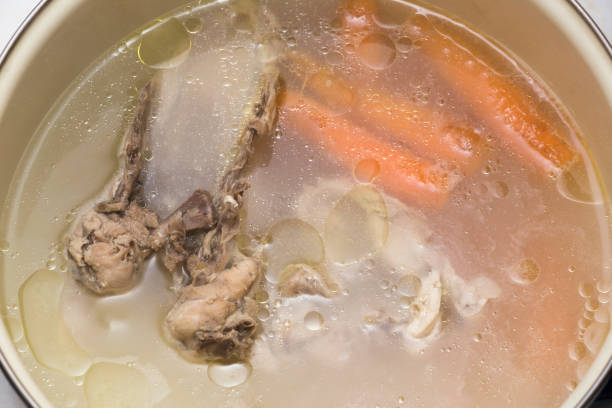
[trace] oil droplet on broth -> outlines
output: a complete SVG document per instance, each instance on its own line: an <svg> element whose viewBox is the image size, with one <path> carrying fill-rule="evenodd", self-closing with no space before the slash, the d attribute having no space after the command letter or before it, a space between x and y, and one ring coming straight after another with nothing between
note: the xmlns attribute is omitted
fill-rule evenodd
<svg viewBox="0 0 612 408"><path fill-rule="evenodd" d="M308 330L315 331L321 330L323 326L324 322L324 318L320 313L315 311L311 311L304 316L304 322L305 326Z"/></svg>
<svg viewBox="0 0 612 408"><path fill-rule="evenodd" d="M200 32L203 27L203 25L202 21L198 18L190 18L186 20L185 20L183 24L188 33L195 34L199 32Z"/></svg>
<svg viewBox="0 0 612 408"><path fill-rule="evenodd" d="M513 267L510 276L513 281L520 284L525 285L532 283L537 280L540 274L540 268L537 263L533 260L529 259L525 259L518 264Z"/></svg>
<svg viewBox="0 0 612 408"><path fill-rule="evenodd" d="M379 175L380 171L380 165L377 160L371 159L364 159L359 162L356 166L354 172L355 177L359 182L366 183L371 183Z"/></svg>
<svg viewBox="0 0 612 408"><path fill-rule="evenodd" d="M236 363L225 364L213 363L208 365L207 373L210 380L214 383L222 387L229 388L238 386L244 383L249 377L252 371L251 365L247 362L238 362Z"/></svg>
<svg viewBox="0 0 612 408"><path fill-rule="evenodd" d="M92 365L85 375L84 384L84 389L89 408L109 408L114 407L137 408L148 407L152 406L151 388L146 376L137 369L121 364L103 362Z"/></svg>
<svg viewBox="0 0 612 408"><path fill-rule="evenodd" d="M155 26L142 36L138 49L138 56L141 62L146 65L156 69L168 69L176 67L182 63L188 56L191 48L191 39L184 25L177 18L171 18Z"/></svg>
<svg viewBox="0 0 612 408"><path fill-rule="evenodd" d="M371 69L378 70L383 70L392 65L395 60L397 54L395 44L388 36L378 33L367 35L362 41L361 41L357 49L358 54L362 62Z"/></svg>
<svg viewBox="0 0 612 408"><path fill-rule="evenodd" d="M388 28L392 28L404 25L409 16L410 9L402 5L401 2L385 1L384 3L384 7L377 7L373 17L376 24L382 27Z"/></svg>
<svg viewBox="0 0 612 408"><path fill-rule="evenodd" d="M266 303L269 299L269 293L264 290L260 290L255 293L254 298L258 303Z"/></svg>

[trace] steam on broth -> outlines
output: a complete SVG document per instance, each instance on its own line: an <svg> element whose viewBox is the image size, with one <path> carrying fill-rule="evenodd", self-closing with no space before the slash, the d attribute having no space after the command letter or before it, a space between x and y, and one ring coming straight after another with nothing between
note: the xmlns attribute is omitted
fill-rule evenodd
<svg viewBox="0 0 612 408"><path fill-rule="evenodd" d="M548 406L561 404L587 371L609 332L610 280L605 277L609 247L604 201L590 159L569 116L547 90L495 44L445 16L416 5L388 0L284 2L270 0L257 4L248 1L196 3L163 18L121 43L93 64L58 101L39 128L15 176L3 220L0 250L4 280L5 322L25 365L50 401L60 406L178 406L200 404L231 407L332 406ZM112 272L106 260L84 252L101 241L109 254L130 253L129 279L102 282L99 271ZM142 219L140 210L152 217L136 226L145 236L140 240L127 223ZM98 235L107 221L121 233ZM130 189L123 189L126 174L132 174Z"/></svg>

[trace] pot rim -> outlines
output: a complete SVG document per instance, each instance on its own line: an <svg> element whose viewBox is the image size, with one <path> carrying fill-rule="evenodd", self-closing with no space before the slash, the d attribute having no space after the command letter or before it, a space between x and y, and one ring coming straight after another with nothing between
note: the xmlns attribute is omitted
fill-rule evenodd
<svg viewBox="0 0 612 408"><path fill-rule="evenodd" d="M42 11L51 4L54 0L40 0L22 22L11 36L8 42L0 52L0 75L5 64L13 51L19 44L25 32L40 16ZM564 0L584 22L592 32L606 52L609 58L612 60L612 39L608 39L590 14L578 0ZM9 363L3 351L0 349L0 370L11 385L13 389L24 403L30 407L37 407L36 402L16 375ZM608 375L612 368L612 356L606 364L604 369L599 374L586 393L579 399L578 406L587 406L594 402L606 384Z"/></svg>

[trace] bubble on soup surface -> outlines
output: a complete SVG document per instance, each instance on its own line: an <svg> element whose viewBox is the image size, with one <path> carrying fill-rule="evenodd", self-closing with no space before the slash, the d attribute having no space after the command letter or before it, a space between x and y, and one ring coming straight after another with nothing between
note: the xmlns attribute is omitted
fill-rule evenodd
<svg viewBox="0 0 612 408"><path fill-rule="evenodd" d="M585 310L589 311L590 312L595 312L599 307L599 302L596 298L592 297L585 301Z"/></svg>
<svg viewBox="0 0 612 408"><path fill-rule="evenodd" d="M382 196L375 188L368 186L360 186L350 191L339 200L328 215L325 226L325 247L331 260L341 263L351 263L362 259L376 252L382 248L387 240L389 225L386 205Z"/></svg>
<svg viewBox="0 0 612 408"><path fill-rule="evenodd" d="M251 365L247 362L238 362L236 363L223 364L217 363L212 363L208 365L207 373L210 380L214 383L222 387L229 388L238 386L246 382L252 371Z"/></svg>
<svg viewBox="0 0 612 408"><path fill-rule="evenodd" d="M584 298L589 298L594 295L594 288L592 284L584 282L580 282L579 284L578 291L580 295Z"/></svg>
<svg viewBox="0 0 612 408"><path fill-rule="evenodd" d="M10 248L10 244L8 241L4 240L0 240L0 252L8 252Z"/></svg>
<svg viewBox="0 0 612 408"><path fill-rule="evenodd" d="M609 293L611 288L611 286L609 282L601 280L603 281L597 281L596 287L597 291L603 294Z"/></svg>
<svg viewBox="0 0 612 408"><path fill-rule="evenodd" d="M524 285L530 284L537 280L540 274L540 267L534 260L530 259L525 259L518 264L513 267L510 274L512 280L517 283Z"/></svg>
<svg viewBox="0 0 612 408"><path fill-rule="evenodd" d="M577 342L569 346L569 357L573 360L578 361L585 357L587 350L586 346L581 342Z"/></svg>
<svg viewBox="0 0 612 408"><path fill-rule="evenodd" d="M329 53L328 53L325 59L328 64L333 66L337 65L339 66L343 63L344 59L344 55L341 53L337 51L333 51Z"/></svg>
<svg viewBox="0 0 612 408"><path fill-rule="evenodd" d="M268 309L264 306L259 306L257 312L257 317L261 322L265 321L269 319L271 315Z"/></svg>
<svg viewBox="0 0 612 408"><path fill-rule="evenodd" d="M412 39L409 37L402 37L397 40L396 46L397 50L401 53L407 53L411 51L413 49L414 45Z"/></svg>
<svg viewBox="0 0 612 408"><path fill-rule="evenodd" d="M316 331L320 330L323 326L324 320L323 316L318 312L312 311L305 315L304 319L304 323L307 329L312 331Z"/></svg>
<svg viewBox="0 0 612 408"><path fill-rule="evenodd" d="M113 407L132 408L143 408L152 406L152 395L150 385L145 375L137 369L121 364L104 362L93 364L86 374L83 385L89 408L109 408Z"/></svg>
<svg viewBox="0 0 612 408"><path fill-rule="evenodd" d="M71 376L82 375L90 367L91 359L87 354L75 341L63 320L60 305L61 296L66 276L60 273L46 270L39 270L27 279L20 289L19 294L25 336L34 355L41 364Z"/></svg>
<svg viewBox="0 0 612 408"><path fill-rule="evenodd" d="M383 70L392 65L396 58L396 48L394 42L386 35L378 33L374 33L367 36L361 41L357 48L357 52L362 62L371 69L378 70Z"/></svg>
<svg viewBox="0 0 612 408"><path fill-rule="evenodd" d="M377 160L371 159L364 159L357 163L354 172L355 177L359 182L364 183L371 183L377 177L380 172L380 165Z"/></svg>
<svg viewBox="0 0 612 408"><path fill-rule="evenodd" d="M286 266L300 263L312 265L316 265L322 262L325 256L325 252L322 240L317 230L311 225L299 219L287 219L278 222L271 227L267 234L265 241L264 253L267 265L266 278L272 283L278 282L283 271Z"/></svg>
<svg viewBox="0 0 612 408"><path fill-rule="evenodd" d="M144 33L138 47L138 56L141 62L146 65L156 69L170 69L176 67L185 61L191 49L191 39L184 25L177 18L171 18L153 27Z"/></svg>

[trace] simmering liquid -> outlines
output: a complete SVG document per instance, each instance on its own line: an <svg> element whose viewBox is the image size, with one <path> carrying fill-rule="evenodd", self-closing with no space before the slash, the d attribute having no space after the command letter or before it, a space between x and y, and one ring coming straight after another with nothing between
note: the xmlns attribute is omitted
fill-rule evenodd
<svg viewBox="0 0 612 408"><path fill-rule="evenodd" d="M42 122L16 172L0 229L0 268L2 272L3 317L26 367L47 397L58 406L376 407L487 406L552 406L561 404L585 374L607 335L612 284L603 276L610 254L604 201L590 160L569 115L540 83L492 42L447 17L409 3L381 0L371 12L324 0L301 2L268 0L263 5L269 18L265 24L252 19L249 2L194 4L156 22L122 42L90 66L61 97ZM255 81L264 64L277 59L286 90L273 137L256 141L238 247L245 254L262 249L265 279L252 290L261 327L249 360L201 365L184 359L162 336L162 321L175 300L169 275L155 258L149 259L141 282L129 293L108 297L94 296L70 277L63 238L74 219L89 206L117 169L116 151L134 110L138 89L161 71L162 89L144 146L143 195L147 206L164 218L197 188L214 190L243 122L245 107L253 102ZM574 158L545 160L554 148L547 139L512 144L487 116L492 105L502 113L506 126L525 125L514 132L526 137L544 132L539 125L527 126L535 116L552 128ZM298 268L313 268L327 281L331 295L286 297L278 289L279 283ZM501 91L470 100L469 83L484 75L502 84ZM471 130L455 153L435 144L459 128ZM432 187L410 182L412 173L431 169ZM465 76L452 80L458 70L446 69L441 54L452 64L464 63ZM440 54L431 51L431 38L442 36ZM517 91L523 107L502 109L515 103Z"/></svg>

